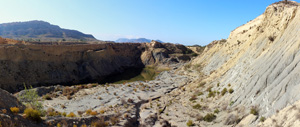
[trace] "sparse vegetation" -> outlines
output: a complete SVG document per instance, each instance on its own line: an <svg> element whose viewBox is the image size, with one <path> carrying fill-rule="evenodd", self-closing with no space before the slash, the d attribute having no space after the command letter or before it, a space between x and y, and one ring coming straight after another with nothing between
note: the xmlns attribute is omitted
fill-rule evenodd
<svg viewBox="0 0 300 127"><path fill-rule="evenodd" d="M250 111L250 114L257 115L258 115L258 111L256 107L252 107Z"/></svg>
<svg viewBox="0 0 300 127"><path fill-rule="evenodd" d="M231 101L229 105L232 106L234 103L234 101Z"/></svg>
<svg viewBox="0 0 300 127"><path fill-rule="evenodd" d="M49 93L48 93L42 97L44 98L42 99L48 100L52 100L52 99Z"/></svg>
<svg viewBox="0 0 300 127"><path fill-rule="evenodd" d="M193 101L197 99L197 97L198 96L194 95L189 99L189 101Z"/></svg>
<svg viewBox="0 0 300 127"><path fill-rule="evenodd" d="M218 114L220 112L217 108L216 110L215 108L214 113Z"/></svg>
<svg viewBox="0 0 300 127"><path fill-rule="evenodd" d="M198 91L197 96L199 96L203 95L203 92L199 92Z"/></svg>
<svg viewBox="0 0 300 127"><path fill-rule="evenodd" d="M202 106L199 104L197 104L192 107L195 109L196 109L200 110Z"/></svg>
<svg viewBox="0 0 300 127"><path fill-rule="evenodd" d="M265 117L261 117L260 120L260 122L263 122L267 119Z"/></svg>
<svg viewBox="0 0 300 127"><path fill-rule="evenodd" d="M39 122L41 121L41 113L39 111L32 108L29 108L25 109L24 113L26 118L34 121Z"/></svg>
<svg viewBox="0 0 300 127"><path fill-rule="evenodd" d="M120 121L118 116L112 116L114 117L110 117L110 123L113 125L117 125L115 124L119 123L119 121Z"/></svg>
<svg viewBox="0 0 300 127"><path fill-rule="evenodd" d="M224 88L221 92L222 97L223 96L228 92L227 89L228 88Z"/></svg>
<svg viewBox="0 0 300 127"><path fill-rule="evenodd" d="M93 122L92 121L91 127L105 127L109 126L109 122L104 121L104 120L102 117L100 120Z"/></svg>
<svg viewBox="0 0 300 127"><path fill-rule="evenodd" d="M269 36L268 38L272 43L275 39L275 37L273 36Z"/></svg>
<svg viewBox="0 0 300 127"><path fill-rule="evenodd" d="M10 110L11 112L17 114L15 113L19 113L20 109L17 107L11 107Z"/></svg>
<svg viewBox="0 0 300 127"><path fill-rule="evenodd" d="M207 83L205 82L201 82L198 86L199 87L197 88L202 87Z"/></svg>
<svg viewBox="0 0 300 127"><path fill-rule="evenodd" d="M210 98L211 97L215 97L215 93L217 92L211 91L210 91L207 97Z"/></svg>
<svg viewBox="0 0 300 127"><path fill-rule="evenodd" d="M89 114L93 116L95 116L99 114L95 111L93 111Z"/></svg>
<svg viewBox="0 0 300 127"><path fill-rule="evenodd" d="M66 116L69 117L76 117L76 115L72 112L71 112Z"/></svg>
<svg viewBox="0 0 300 127"><path fill-rule="evenodd" d="M234 91L232 88L228 90L228 91L231 95Z"/></svg>
<svg viewBox="0 0 300 127"><path fill-rule="evenodd" d="M187 123L187 127L188 125L189 127L194 125L193 121L191 120L190 119Z"/></svg>
<svg viewBox="0 0 300 127"><path fill-rule="evenodd" d="M215 115L212 113L207 113L209 114L205 114L207 115L202 119L207 122L211 122L216 119L216 115Z"/></svg>
<svg viewBox="0 0 300 127"><path fill-rule="evenodd" d="M87 111L86 109L86 114L89 115L90 115L92 111L93 110L89 109Z"/></svg>
<svg viewBox="0 0 300 127"><path fill-rule="evenodd" d="M25 93L20 96L19 95L19 100L24 103L30 106L27 107L33 107L31 108L39 110L39 112L43 112L43 108L42 103L41 103L38 101L39 97L36 91L32 89L32 87L31 85L31 89L27 89L26 85L24 84L25 89L24 91Z"/></svg>
<svg viewBox="0 0 300 127"><path fill-rule="evenodd" d="M4 115L5 113L6 115L7 111L6 109L2 109L1 111Z"/></svg>
<svg viewBox="0 0 300 127"><path fill-rule="evenodd" d="M100 110L99 112L102 114L106 113L105 112L105 110Z"/></svg>

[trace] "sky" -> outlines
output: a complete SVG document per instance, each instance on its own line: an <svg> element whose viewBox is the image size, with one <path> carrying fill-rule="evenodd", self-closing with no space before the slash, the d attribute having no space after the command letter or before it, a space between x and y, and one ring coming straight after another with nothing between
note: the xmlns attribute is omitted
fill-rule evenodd
<svg viewBox="0 0 300 127"><path fill-rule="evenodd" d="M0 0L1 9L0 14L0 23L17 22L21 21L40 20L45 21L63 28L77 30L87 34L91 34L99 40L109 40L114 41L120 38L146 38L155 40L158 39L165 42L178 43L186 45L206 45L215 40L225 39L229 37L230 32L237 27L242 25L262 14L265 10L267 6L280 0Z"/></svg>

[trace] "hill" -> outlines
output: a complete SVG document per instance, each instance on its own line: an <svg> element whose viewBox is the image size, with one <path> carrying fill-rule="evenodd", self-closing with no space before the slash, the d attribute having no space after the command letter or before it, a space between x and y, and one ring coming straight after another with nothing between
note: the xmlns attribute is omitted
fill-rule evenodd
<svg viewBox="0 0 300 127"><path fill-rule="evenodd" d="M4 38L9 38L18 40L33 41L82 41L84 40L89 41L93 41L97 40L91 35L87 34L74 30L65 29L58 27L60 26L50 24L50 23L42 21L29 21L27 22L17 22L0 24L0 36Z"/></svg>
<svg viewBox="0 0 300 127"><path fill-rule="evenodd" d="M151 39L142 38L134 39L123 38L120 38L114 42L122 43L126 42L139 43L148 42L148 43L152 41ZM163 43L162 42L161 40L156 40L155 41Z"/></svg>

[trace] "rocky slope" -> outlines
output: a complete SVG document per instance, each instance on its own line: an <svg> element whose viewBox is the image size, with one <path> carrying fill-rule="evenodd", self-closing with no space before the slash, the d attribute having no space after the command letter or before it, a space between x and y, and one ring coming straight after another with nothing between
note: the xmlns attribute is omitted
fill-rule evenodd
<svg viewBox="0 0 300 127"><path fill-rule="evenodd" d="M243 116L250 112L251 107L257 107L260 116L268 117L272 115L289 104L291 104L300 99L299 93L300 85L300 78L298 78L300 74L300 67L298 63L300 62L300 44L299 35L300 23L299 25L300 15L299 4L295 2L288 2L287 4L283 2L278 2L267 7L265 12L260 16L244 25L243 25L232 31L229 37L226 41L216 41L207 46L202 56L198 57L193 61L192 66L198 66L202 68L203 75L208 76L201 80L207 83L206 87L211 87L213 91L220 91L229 86L234 90L233 94L226 94L218 99L214 100L214 103L219 105L231 103L231 108L239 108L243 107L246 113L240 113L239 115ZM248 126L257 124L258 119L254 119L253 121L247 124Z"/></svg>
<svg viewBox="0 0 300 127"><path fill-rule="evenodd" d="M15 39L19 40L32 41L60 41L64 39L66 41L81 41L79 40L95 41L96 39L91 35L85 34L78 31L74 30L63 29L58 26L50 24L50 23L42 21L29 21L27 22L20 22L8 23L0 24L0 36L7 38Z"/></svg>
<svg viewBox="0 0 300 127"><path fill-rule="evenodd" d="M163 44L156 42L152 42L153 45L143 44L135 44L125 43L119 44L115 43L99 44L68 45L31 45L33 44L26 45L0 45L0 69L1 73L0 84L0 88L13 92L23 89L23 83L34 86L60 84L67 85L94 82L105 82L105 77L112 76L123 72L124 70L132 68L142 68L146 65L158 63L164 61L168 62L170 58L169 54L182 53L190 50L184 47L170 44ZM175 62L181 61L175 57ZM149 56L143 55L146 51Z"/></svg>

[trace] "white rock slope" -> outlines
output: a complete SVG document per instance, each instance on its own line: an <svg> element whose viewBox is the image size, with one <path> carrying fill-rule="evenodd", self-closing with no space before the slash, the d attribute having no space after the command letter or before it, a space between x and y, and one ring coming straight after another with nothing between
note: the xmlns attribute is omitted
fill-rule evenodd
<svg viewBox="0 0 300 127"><path fill-rule="evenodd" d="M287 106L287 104L291 104L300 99L300 63L300 10L297 2L291 2L285 5L282 1L268 6L266 10L262 15L242 26L234 30L230 35L226 42L215 42L206 48L202 56L198 57L193 63L195 65L199 64L204 65L203 72L207 75L209 75L206 81L213 84L217 84L218 83L225 88L230 83L235 91L233 95L227 95L219 101L227 101L229 100L234 102L234 106L238 106L242 105L247 107L254 106L258 106L260 110L260 115L269 116L275 113L276 110L281 109Z"/></svg>

